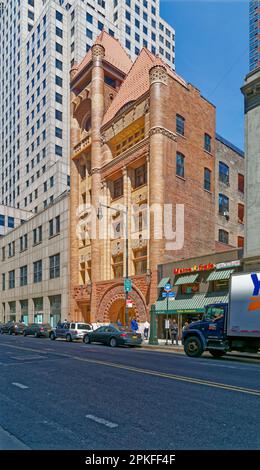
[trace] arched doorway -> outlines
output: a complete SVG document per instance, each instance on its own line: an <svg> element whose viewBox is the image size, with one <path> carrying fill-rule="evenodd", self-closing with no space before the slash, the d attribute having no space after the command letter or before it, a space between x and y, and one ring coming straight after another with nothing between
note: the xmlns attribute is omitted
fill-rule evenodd
<svg viewBox="0 0 260 470"><path fill-rule="evenodd" d="M98 321L102 322L115 323L119 317L123 325L125 322L125 295L123 285L114 286L106 291L102 298L98 308ZM133 286L133 290L129 294L129 299L131 299L133 307L129 309L128 313L129 315L129 321L135 317L138 322L145 322L147 315L147 310L144 297L139 290Z"/></svg>
<svg viewBox="0 0 260 470"><path fill-rule="evenodd" d="M112 304L108 313L109 317L109 322L112 323L116 323L118 319L120 320L123 325L125 325L125 299L118 299ZM135 317L136 316L136 312L135 308L128 309L129 324L131 320L131 319Z"/></svg>

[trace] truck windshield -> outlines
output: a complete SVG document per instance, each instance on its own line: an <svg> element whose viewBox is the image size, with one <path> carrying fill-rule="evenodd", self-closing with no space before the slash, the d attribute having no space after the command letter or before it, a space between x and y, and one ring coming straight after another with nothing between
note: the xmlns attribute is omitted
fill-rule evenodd
<svg viewBox="0 0 260 470"><path fill-rule="evenodd" d="M224 317L224 307L220 306L222 307L213 306L215 307L210 307L206 308L206 311L203 317L204 320L209 321L215 321L219 319Z"/></svg>

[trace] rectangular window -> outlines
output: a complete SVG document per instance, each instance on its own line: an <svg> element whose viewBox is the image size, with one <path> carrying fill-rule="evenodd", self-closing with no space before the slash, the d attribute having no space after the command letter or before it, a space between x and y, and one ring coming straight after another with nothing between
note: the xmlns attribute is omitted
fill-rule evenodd
<svg viewBox="0 0 260 470"><path fill-rule="evenodd" d="M56 75L55 80L56 85L62 87L63 82L62 78Z"/></svg>
<svg viewBox="0 0 260 470"><path fill-rule="evenodd" d="M238 174L238 190L242 193L244 193L244 175L242 174Z"/></svg>
<svg viewBox="0 0 260 470"><path fill-rule="evenodd" d="M219 213L220 215L229 216L229 198L226 196L222 194L219 194Z"/></svg>
<svg viewBox="0 0 260 470"><path fill-rule="evenodd" d="M0 215L0 226L5 226L5 216L1 214Z"/></svg>
<svg viewBox="0 0 260 470"><path fill-rule="evenodd" d="M184 168L185 162L185 157L181 153L177 152L176 157L176 175L180 177L184 178L185 174L185 166Z"/></svg>
<svg viewBox="0 0 260 470"><path fill-rule="evenodd" d="M62 29L61 29L57 27L56 28L56 35L61 38L63 37L63 33Z"/></svg>
<svg viewBox="0 0 260 470"><path fill-rule="evenodd" d="M11 270L13 271L9 271L9 289L11 289L15 288L15 270Z"/></svg>
<svg viewBox="0 0 260 470"><path fill-rule="evenodd" d="M63 64L60 60L56 59L55 62L56 68L62 71L63 69Z"/></svg>
<svg viewBox="0 0 260 470"><path fill-rule="evenodd" d="M142 165L142 166L136 169L135 170L135 188L136 188L143 185L147 183L147 169L146 165Z"/></svg>
<svg viewBox="0 0 260 470"><path fill-rule="evenodd" d="M63 21L63 17L62 13L56 10L56 20L60 21L61 23Z"/></svg>
<svg viewBox="0 0 260 470"><path fill-rule="evenodd" d="M58 145L55 145L55 154L59 156L62 156L62 147Z"/></svg>
<svg viewBox="0 0 260 470"><path fill-rule="evenodd" d="M211 147L211 136L205 133L204 138L204 148L207 152L211 153L212 148Z"/></svg>
<svg viewBox="0 0 260 470"><path fill-rule="evenodd" d="M244 204L238 204L238 222L242 224L244 223Z"/></svg>
<svg viewBox="0 0 260 470"><path fill-rule="evenodd" d="M49 257L49 271L50 279L52 279L60 277L60 254L56 254L56 255Z"/></svg>
<svg viewBox="0 0 260 470"><path fill-rule="evenodd" d="M211 171L209 169L205 168L204 169L204 189L208 191L211 191Z"/></svg>
<svg viewBox="0 0 260 470"><path fill-rule="evenodd" d="M62 129L58 128L59 127L55 127L55 136L58 138L62 139Z"/></svg>
<svg viewBox="0 0 260 470"><path fill-rule="evenodd" d="M115 180L113 184L113 195L114 199L122 196L123 194L123 178L118 178L120 179Z"/></svg>
<svg viewBox="0 0 260 470"><path fill-rule="evenodd" d="M33 282L36 283L41 282L42 280L42 260L40 260L33 263Z"/></svg>
<svg viewBox="0 0 260 470"><path fill-rule="evenodd" d="M55 95L55 101L60 104L62 104L62 95L56 92Z"/></svg>
<svg viewBox="0 0 260 470"><path fill-rule="evenodd" d="M219 242L225 244L229 244L229 233L226 231L222 229L220 229L219 232Z"/></svg>
<svg viewBox="0 0 260 470"><path fill-rule="evenodd" d="M177 114L176 117L176 132L182 135L184 135L185 131L185 118L184 118L180 115Z"/></svg>
<svg viewBox="0 0 260 470"><path fill-rule="evenodd" d="M55 110L55 118L60 121L62 121L62 112L58 110Z"/></svg>
<svg viewBox="0 0 260 470"><path fill-rule="evenodd" d="M33 245L36 245L42 242L42 226L39 226L39 227L33 230Z"/></svg>
<svg viewBox="0 0 260 470"><path fill-rule="evenodd" d="M27 266L23 266L21 267L20 268L20 286L26 286L27 284L27 275L28 269L27 271Z"/></svg>

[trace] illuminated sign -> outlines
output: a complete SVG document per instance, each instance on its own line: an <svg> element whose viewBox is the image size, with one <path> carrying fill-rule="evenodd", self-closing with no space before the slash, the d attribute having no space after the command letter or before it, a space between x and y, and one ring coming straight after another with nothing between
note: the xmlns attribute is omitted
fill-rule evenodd
<svg viewBox="0 0 260 470"><path fill-rule="evenodd" d="M172 271L175 275L189 273L197 272L201 272L205 271L212 270L215 268L215 264L211 263L209 263L205 265L204 264L196 265L192 266L194 267L184 268L176 268Z"/></svg>

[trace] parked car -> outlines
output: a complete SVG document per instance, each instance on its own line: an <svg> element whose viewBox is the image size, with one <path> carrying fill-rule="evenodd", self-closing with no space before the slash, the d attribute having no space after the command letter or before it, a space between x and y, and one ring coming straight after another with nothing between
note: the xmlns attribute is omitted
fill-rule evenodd
<svg viewBox="0 0 260 470"><path fill-rule="evenodd" d="M84 336L87 332L92 331L92 325L87 323L77 322L63 322L65 323L58 324L55 328L51 330L50 335L50 339L54 340L57 338L61 338L66 339L66 341L70 342L74 340L83 339Z"/></svg>
<svg viewBox="0 0 260 470"><path fill-rule="evenodd" d="M51 325L47 323L42 324L36 323L32 323L25 327L24 332L23 330L23 335L26 336L32 335L37 338L40 337L49 337L50 333L52 329Z"/></svg>
<svg viewBox="0 0 260 470"><path fill-rule="evenodd" d="M102 326L92 332L88 332L84 335L83 340L86 344L90 344L92 342L96 342L105 344L114 347L122 345L133 346L140 346L142 343L142 337L140 333L133 332L129 329L112 325Z"/></svg>
<svg viewBox="0 0 260 470"><path fill-rule="evenodd" d="M23 334L24 329L26 326L24 323L20 322L16 322L10 321L12 322L8 322L2 325L1 326L1 334L7 333L7 334L11 335L13 334L17 335L19 334Z"/></svg>

